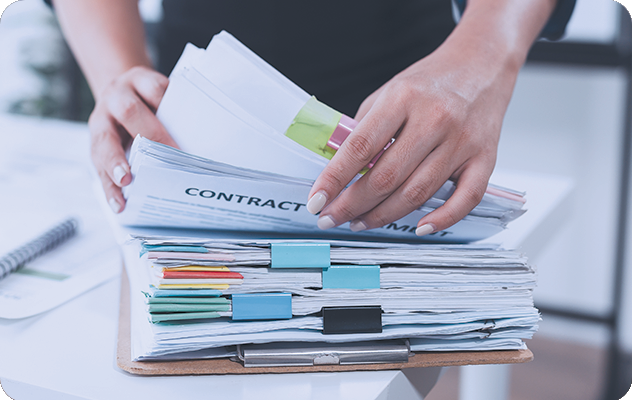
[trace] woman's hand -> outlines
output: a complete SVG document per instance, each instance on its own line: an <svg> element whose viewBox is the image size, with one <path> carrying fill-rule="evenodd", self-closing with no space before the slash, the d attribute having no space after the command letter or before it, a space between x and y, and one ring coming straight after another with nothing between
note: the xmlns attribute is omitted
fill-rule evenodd
<svg viewBox="0 0 632 400"><path fill-rule="evenodd" d="M146 67L138 66L127 71L107 85L98 99L88 122L91 135L91 151L92 159L102 183L106 198L114 213L120 213L125 208L125 200L122 194L121 188L131 183L132 178L124 150L138 133L152 140L176 147L176 144L156 117L155 112L164 94L168 84L168 78L161 74Z"/></svg>
<svg viewBox="0 0 632 400"><path fill-rule="evenodd" d="M519 70L533 41L551 12L554 2L544 0L527 4L471 0L461 22L453 33L435 52L398 74L364 101L356 117L360 121L315 182L309 196L308 211L319 214L318 227L328 229L350 221L352 231L358 231L380 227L403 217L421 206L449 179L456 181L456 190L445 204L422 218L418 223L416 233L420 236L446 229L463 218L481 201L494 167L501 126ZM392 138L396 140L364 176L345 190L346 186Z"/></svg>

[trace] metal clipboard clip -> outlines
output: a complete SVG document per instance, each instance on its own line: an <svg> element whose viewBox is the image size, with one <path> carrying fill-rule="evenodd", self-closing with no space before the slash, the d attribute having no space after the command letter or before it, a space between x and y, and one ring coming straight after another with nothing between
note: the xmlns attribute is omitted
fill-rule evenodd
<svg viewBox="0 0 632 400"><path fill-rule="evenodd" d="M380 341L354 342L350 343L326 343L292 342L242 345L237 345L237 358L243 363L244 367L309 366L328 365L340 365L386 363L406 363L411 354L409 340L384 340Z"/></svg>

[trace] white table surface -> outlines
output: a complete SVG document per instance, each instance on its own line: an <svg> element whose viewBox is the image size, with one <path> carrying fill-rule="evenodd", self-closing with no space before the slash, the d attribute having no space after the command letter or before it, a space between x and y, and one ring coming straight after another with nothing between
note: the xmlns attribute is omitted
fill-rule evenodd
<svg viewBox="0 0 632 400"><path fill-rule="evenodd" d="M56 400L61 399L128 399L145 398L155 400L183 398L192 399L220 398L241 399L298 399L309 398L346 399L422 399L438 378L441 368L412 369L405 371L377 371L363 372L213 376L155 377L140 377L129 374L116 367L115 356L118 314L119 281L114 279L44 314L19 320L0 319L0 381L6 393L17 400L38 399ZM562 223L564 205L570 196L572 183L567 178L512 172L497 172L494 182L527 191L529 211L518 220L513 222L510 229L487 241L502 242L508 247L524 248L530 254L537 252L548 236L549 228ZM87 160L88 138L86 125L56 121L0 116L0 139L4 146L21 146L27 143L32 146L50 146L51 137L59 137L59 146L73 146L77 151L76 157ZM120 268L121 258L113 258L111 268ZM67 190L92 190L87 187L74 187ZM102 211L95 206L95 212Z"/></svg>

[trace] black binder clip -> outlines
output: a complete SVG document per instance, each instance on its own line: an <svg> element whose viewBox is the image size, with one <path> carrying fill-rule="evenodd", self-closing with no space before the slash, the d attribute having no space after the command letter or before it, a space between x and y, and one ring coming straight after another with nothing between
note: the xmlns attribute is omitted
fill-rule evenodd
<svg viewBox="0 0 632 400"><path fill-rule="evenodd" d="M364 333L382 333L382 311L381 306L349 306L347 307L322 307L323 329L323 334L341 334Z"/></svg>

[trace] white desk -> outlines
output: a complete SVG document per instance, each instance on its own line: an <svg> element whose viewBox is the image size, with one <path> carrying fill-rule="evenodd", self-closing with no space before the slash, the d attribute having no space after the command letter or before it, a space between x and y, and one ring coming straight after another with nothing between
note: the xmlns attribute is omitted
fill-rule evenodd
<svg viewBox="0 0 632 400"><path fill-rule="evenodd" d="M440 368L412 369L405 372L397 371L229 376L141 377L129 375L115 366L115 351L118 314L119 282L115 279L45 314L20 320L0 320L0 380L6 393L19 400L38 399L92 399L97 400L149 398L156 400L180 398L195 399L212 398L249 399L300 399L304 398L351 399L422 399L439 377ZM537 238L549 224L561 222L551 217L569 196L571 184L565 178L498 173L498 183L513 179L511 186L528 190L529 212L515 222L510 230L501 234L503 242L513 246L535 246L533 238ZM27 141L33 146L41 146L50 141L51 134L60 136L59 146L73 146L80 153L75 156L87 160L88 139L85 126L80 124L0 117L0 139L4 146L22 145ZM87 187L76 186L67 190L92 190ZM120 259L112 259L113 265L121 265ZM13 134L21 139L12 140Z"/></svg>

